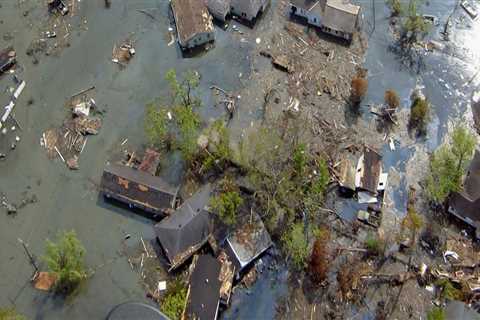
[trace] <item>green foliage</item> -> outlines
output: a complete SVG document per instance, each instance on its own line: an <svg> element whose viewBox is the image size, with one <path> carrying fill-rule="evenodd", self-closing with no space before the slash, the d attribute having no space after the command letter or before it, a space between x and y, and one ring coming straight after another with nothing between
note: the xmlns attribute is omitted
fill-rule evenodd
<svg viewBox="0 0 480 320"><path fill-rule="evenodd" d="M403 8L401 3L400 0L387 0L387 5L390 7L391 11L391 17L400 16L403 14Z"/></svg>
<svg viewBox="0 0 480 320"><path fill-rule="evenodd" d="M427 100L419 97L414 99L414 100L411 106L410 119L410 125L417 128L421 134L426 133L426 126L429 119L430 106Z"/></svg>
<svg viewBox="0 0 480 320"><path fill-rule="evenodd" d="M174 113L174 118L179 129L179 137L177 143L178 147L182 153L183 156L186 161L190 161L193 157L197 150L197 139L199 131L200 125L200 120L198 114L194 112L192 106L178 106L173 109Z"/></svg>
<svg viewBox="0 0 480 320"><path fill-rule="evenodd" d="M423 33L428 31L428 25L421 14L418 13L417 8L418 0L410 0L407 10L405 22L403 27L406 32L411 32L414 34Z"/></svg>
<svg viewBox="0 0 480 320"><path fill-rule="evenodd" d="M455 128L452 134L452 142L444 144L435 151L430 160L430 172L427 177L426 184L427 193L430 200L440 204L444 202L448 195L452 192L457 192L461 190L462 176L466 168L467 163L472 159L476 141L474 136L465 128L460 126Z"/></svg>
<svg viewBox="0 0 480 320"><path fill-rule="evenodd" d="M300 144L294 149L293 153L293 156L294 168L296 172L298 175L302 175L304 172L306 168L307 162L306 148L305 144Z"/></svg>
<svg viewBox="0 0 480 320"><path fill-rule="evenodd" d="M378 256L382 254L385 248L385 244L377 235L373 233L369 233L364 243L365 248L368 250L368 254L374 256Z"/></svg>
<svg viewBox="0 0 480 320"><path fill-rule="evenodd" d="M163 109L158 109L153 102L146 106L146 111L144 123L145 132L148 139L151 144L156 146L163 147L167 139L168 132L167 119L167 111Z"/></svg>
<svg viewBox="0 0 480 320"><path fill-rule="evenodd" d="M0 320L26 320L27 318L16 311L15 308L11 307L7 307L3 308L0 308Z"/></svg>
<svg viewBox="0 0 480 320"><path fill-rule="evenodd" d="M446 319L446 315L444 309L440 307L435 307L428 311L427 316L427 320L444 320Z"/></svg>
<svg viewBox="0 0 480 320"><path fill-rule="evenodd" d="M220 167L224 166L226 162L231 160L233 156L232 151L230 147L230 135L229 131L225 126L222 120L216 120L212 125L207 131L208 140L209 146L208 148L209 152L205 152L206 156L203 157L202 163L204 170L209 170L216 164Z"/></svg>
<svg viewBox="0 0 480 320"><path fill-rule="evenodd" d="M180 150L185 160L190 161L197 150L197 139L201 123L199 115L193 110L201 105L201 101L193 95L199 84L199 77L198 73L191 71L187 71L183 76L183 80L179 82L175 70L171 69L167 73L165 77L170 86L171 104L169 107L157 105L153 103L147 105L145 117L145 133L151 144L164 148L168 138L174 138L176 147ZM172 110L172 116L175 124L169 124L167 116L167 109Z"/></svg>
<svg viewBox="0 0 480 320"><path fill-rule="evenodd" d="M166 294L161 303L160 310L167 316L172 320L180 320L185 304L186 304L187 290L179 279L175 279L175 280L169 283L169 287L167 289Z"/></svg>
<svg viewBox="0 0 480 320"><path fill-rule="evenodd" d="M440 288L441 291L440 296L442 299L459 300L459 301L463 300L463 294L461 290L454 287L452 283L447 279L440 279L435 282L436 286Z"/></svg>
<svg viewBox="0 0 480 320"><path fill-rule="evenodd" d="M84 263L85 249L77 238L76 234L73 230L68 232L62 232L57 235L56 242L46 241L46 253L43 259L47 264L49 271L57 275L57 280L54 289L58 293L67 295L74 292L75 290L82 281L87 278L87 274Z"/></svg>
<svg viewBox="0 0 480 320"><path fill-rule="evenodd" d="M214 212L219 215L223 222L229 225L235 224L236 220L236 215L240 206L242 205L244 201L237 191L228 191L226 192L221 192L218 196L212 197L210 204Z"/></svg>
<svg viewBox="0 0 480 320"><path fill-rule="evenodd" d="M292 225L287 232L283 235L282 239L283 247L287 255L291 257L294 267L298 269L303 269L306 265L306 260L309 254L308 245L303 223L299 222Z"/></svg>

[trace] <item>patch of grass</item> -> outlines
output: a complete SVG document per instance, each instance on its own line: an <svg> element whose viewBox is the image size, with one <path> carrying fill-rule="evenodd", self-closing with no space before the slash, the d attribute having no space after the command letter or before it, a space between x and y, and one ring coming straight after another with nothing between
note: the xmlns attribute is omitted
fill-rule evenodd
<svg viewBox="0 0 480 320"><path fill-rule="evenodd" d="M11 307L2 307L4 308L0 308L0 320L26 320L27 318L16 311L15 308Z"/></svg>
<svg viewBox="0 0 480 320"><path fill-rule="evenodd" d="M57 280L54 287L55 292L60 294L67 295L71 294L78 288L79 284L87 278L87 274L84 262L85 250L84 248L78 239L74 230L58 233L55 243L49 240L46 241L46 252L43 260L47 263L49 271L57 275Z"/></svg>
<svg viewBox="0 0 480 320"><path fill-rule="evenodd" d="M176 279L173 281L169 282L165 297L162 300L160 306L161 311L166 315L172 320L180 320L186 303L187 290L180 279Z"/></svg>
<svg viewBox="0 0 480 320"><path fill-rule="evenodd" d="M282 238L283 248L286 254L291 257L293 266L298 270L302 270L306 265L306 260L309 254L308 248L308 244L306 234L304 228L304 224L300 222L293 224L283 236Z"/></svg>
<svg viewBox="0 0 480 320"><path fill-rule="evenodd" d="M440 307L435 307L428 311L427 316L427 320L444 320L446 319L446 315L444 309Z"/></svg>
<svg viewBox="0 0 480 320"><path fill-rule="evenodd" d="M369 251L367 253L372 256L379 256L383 254L385 247L385 243L377 235L373 233L369 233L364 243L365 248Z"/></svg>

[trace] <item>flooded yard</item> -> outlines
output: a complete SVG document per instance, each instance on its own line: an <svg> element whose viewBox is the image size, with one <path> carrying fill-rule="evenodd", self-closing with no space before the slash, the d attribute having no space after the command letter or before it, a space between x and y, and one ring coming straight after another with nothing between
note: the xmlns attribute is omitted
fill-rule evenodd
<svg viewBox="0 0 480 320"><path fill-rule="evenodd" d="M99 194L99 183L105 164L126 149L131 150L145 145L144 120L145 105L155 99L168 100L168 85L164 78L166 71L174 67L178 74L190 69L198 71L201 76L199 91L203 106L199 110L205 124L229 116L222 106L216 106L210 86L218 86L238 96L238 109L230 124L233 140L238 142L247 129L261 122L265 87L255 82L263 72L272 68L270 62L256 54L255 48L269 40L264 38L270 28L282 28L272 13L283 2L275 0L253 29L232 19L226 29L216 25L216 42L207 52L184 57L176 42L172 44L169 27L174 27L167 0L114 1L108 10L101 1L73 0L76 8L61 22L50 20L46 5L36 0L0 1L0 49L12 45L17 54L16 76L27 83L14 111L18 127L14 135L19 137L15 150L11 150L12 136L5 140L0 135L0 146L6 153L5 159L0 159L0 196L17 205L35 196L36 201L27 201L15 215L8 215L0 209L0 275L0 306L11 305L31 319L101 319L115 306L126 301L148 301L137 273L133 272L121 248L127 234L134 239L154 240L153 222L130 211L107 202ZM368 43L363 66L368 69L369 91L362 104L362 114L355 123L361 128L359 140L368 143L374 138L361 133L376 132L376 119L369 111L371 106L383 103L385 90L394 88L401 97L400 125L389 134L396 140L396 150L390 150L387 139L382 148L385 169L393 178L387 190L387 219L401 219L406 213L408 187L413 184L418 188L427 166L428 155L440 144L454 124L461 123L473 127L470 98L480 82L476 75L480 67L480 22L471 20L460 7L453 13L449 42L443 41L440 32L456 4L454 0L430 1L422 10L439 18L439 26L433 26L428 37L445 45L443 50L421 51L422 69L418 72L403 64L391 48L394 42L389 23L389 10L382 1L357 1L363 7L363 27ZM93 277L86 282L72 303L35 290L29 285L33 270L18 239L23 239L37 259L43 254L46 239L53 238L58 231L74 229L87 250L86 262L94 271ZM91 94L102 113L103 125L99 135L89 138L79 160L80 170L70 172L60 158L51 161L39 142L44 132L61 124L69 113L66 102L73 94L93 86ZM230 308L221 315L225 319L275 319L277 304L288 295L291 273L281 265L271 269L267 266L252 288L236 290ZM411 93L419 86L432 105L431 119L426 137L418 138L408 133L406 125ZM134 39L136 54L124 69L111 61L112 49L127 38ZM32 43L60 23L68 30L55 38L44 38L52 53L27 54ZM181 184L182 171L173 158L160 173L173 185ZM348 220L355 220L358 204L354 199L336 203L339 214ZM6 105L13 82L11 73L0 76L0 103Z"/></svg>

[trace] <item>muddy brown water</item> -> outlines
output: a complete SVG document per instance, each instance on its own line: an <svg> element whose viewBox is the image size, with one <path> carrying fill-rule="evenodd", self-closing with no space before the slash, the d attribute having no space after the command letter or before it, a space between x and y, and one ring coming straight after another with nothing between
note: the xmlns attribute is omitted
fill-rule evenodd
<svg viewBox="0 0 480 320"><path fill-rule="evenodd" d="M241 81L239 75L245 78L251 73L248 55L255 44L255 36L266 24L268 13L254 30L242 36L230 31L217 30L217 41L210 51L194 57L183 58L176 44L169 46L167 33L170 23L167 0L114 1L110 9L104 9L102 1L83 0L76 3L75 16L67 20L72 23L68 46L55 56L38 55L39 64L34 66L26 51L32 40L39 38L42 22L48 18L46 8L35 0L15 1L2 0L0 11L0 48L10 44L17 50L19 64L17 75L28 83L15 110L15 115L22 127L21 142L5 161L0 161L0 190L11 202L18 203L22 200L22 193L35 194L39 201L23 208L15 217L0 214L0 275L0 306L15 304L17 309L32 319L102 319L114 305L130 300L147 301L137 275L119 252L123 236L153 238L152 223L128 211L104 202L96 190L105 162L120 150L144 144L143 125L144 104L158 97L165 97L167 90L163 76L168 69L174 67L178 73L188 69L198 70L202 76L200 91L204 104L201 112L205 121L226 115L214 106L209 86L214 84L233 91L251 83ZM479 23L467 19L452 28L451 48L446 52L429 53L425 57L426 70L420 76L402 66L388 48L391 42L386 17L388 12L382 1L375 1L376 22L375 31L371 36L365 63L369 71L370 89L365 103L381 103L385 89L394 88L399 92L406 109L411 91L418 80L434 108L427 138L417 142L430 151L440 143L452 120L470 122L468 98L479 80L464 85L480 65L471 40L478 34ZM28 281L33 272L17 238L27 242L31 251L38 257L44 251L44 241L64 229L75 229L87 250L87 264L96 269L96 273L85 285L74 301L65 302L32 289ZM59 159L49 160L39 142L42 133L48 128L59 125L68 114L63 104L69 96L92 85L96 86L93 96L100 108L106 110L103 128L98 136L90 137L80 161L80 171L67 171ZM234 297L232 308L224 315L229 319L273 319L276 300L286 292L286 280L282 270L278 275L261 277L248 294L241 291ZM137 54L123 71L110 61L113 45L133 33ZM433 0L424 10L440 17L440 25L432 30L432 38L439 39L439 31L454 5L454 1ZM414 152L408 149L385 155L387 169L395 165L403 177L407 166L401 165L412 158ZM244 112L237 113L237 127L246 126L258 115L259 105L245 103ZM179 183L181 170L174 166L163 173L172 183ZM372 1L361 1L367 22L372 20ZM2 102L5 97L4 89L12 84L8 74L0 79ZM405 199L394 195L400 213ZM141 14L136 9L148 9L156 19ZM3 40L6 32L13 34L13 40ZM122 148L118 145L127 137L129 142ZM365 111L364 120L371 121L371 117ZM371 30L371 23L363 25L367 31ZM456 16L466 15L459 8ZM34 101L33 106L26 103L31 97ZM400 188L407 188L404 180ZM445 83L453 89L447 91Z"/></svg>

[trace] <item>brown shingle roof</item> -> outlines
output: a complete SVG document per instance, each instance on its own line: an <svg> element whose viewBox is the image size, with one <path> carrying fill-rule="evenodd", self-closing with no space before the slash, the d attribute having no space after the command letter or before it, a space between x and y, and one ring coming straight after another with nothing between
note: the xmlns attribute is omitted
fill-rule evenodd
<svg viewBox="0 0 480 320"><path fill-rule="evenodd" d="M176 23L179 41L182 46L185 46L190 39L197 34L202 33L209 33L214 31L214 28L211 15L210 15L204 2L200 0L172 0L171 4Z"/></svg>

